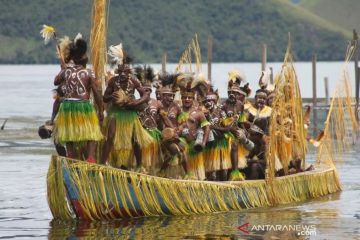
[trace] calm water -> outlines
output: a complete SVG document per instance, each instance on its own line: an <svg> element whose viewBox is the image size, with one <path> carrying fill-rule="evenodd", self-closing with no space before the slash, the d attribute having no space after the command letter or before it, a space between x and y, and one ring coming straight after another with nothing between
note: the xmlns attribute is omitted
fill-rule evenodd
<svg viewBox="0 0 360 240"><path fill-rule="evenodd" d="M58 66L46 65L48 66L0 66L0 125L5 118L9 118L4 131L0 131L0 239L155 239L360 239L360 153L359 142L345 154L344 163L338 167L344 191L318 199L290 205L227 213L178 217L156 217L95 223L81 222L62 223L53 221L46 201L46 175L51 153L53 152L51 142L38 139L36 130L51 114L51 93L53 77L59 70ZM225 84L227 71L234 68L243 69L254 89L257 81L260 64L215 64L213 68L214 84L219 88L222 95L226 93L226 87L221 87L221 82ZM296 231L252 231L248 236L237 228L244 223L249 223L250 226L271 224L296 225L316 228L316 236L298 236ZM297 63L296 67L305 97L311 96L311 63ZM340 73L341 63L318 63L318 75L328 76L331 83L336 80ZM272 64L274 69L281 67L279 63ZM313 154L308 157L313 160Z"/></svg>

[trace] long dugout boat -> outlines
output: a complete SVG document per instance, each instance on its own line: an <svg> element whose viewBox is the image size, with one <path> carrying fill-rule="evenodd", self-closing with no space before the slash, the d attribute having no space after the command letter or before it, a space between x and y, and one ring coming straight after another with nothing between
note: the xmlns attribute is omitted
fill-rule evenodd
<svg viewBox="0 0 360 240"><path fill-rule="evenodd" d="M132 172L102 165L94 164L57 156L52 156L47 178L48 203L54 218L65 220L74 218L84 220L106 220L147 216L176 215L185 215L232 211L240 211L246 209L261 207L267 207L295 202L299 202L337 192L341 189L335 167L325 166L319 166L315 170L276 178L269 182L265 180L250 180L235 182L218 182L169 179Z"/></svg>

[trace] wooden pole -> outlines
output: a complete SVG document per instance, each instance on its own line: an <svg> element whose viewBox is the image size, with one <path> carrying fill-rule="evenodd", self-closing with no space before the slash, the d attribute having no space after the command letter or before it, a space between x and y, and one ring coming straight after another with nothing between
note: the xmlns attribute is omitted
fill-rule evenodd
<svg viewBox="0 0 360 240"><path fill-rule="evenodd" d="M208 38L208 50L207 54L208 60L208 78L209 82L211 82L212 68L212 50L213 40L211 35L209 35Z"/></svg>
<svg viewBox="0 0 360 240"><path fill-rule="evenodd" d="M273 84L274 84L273 73L273 69L274 68L270 67L270 83Z"/></svg>
<svg viewBox="0 0 360 240"><path fill-rule="evenodd" d="M261 71L265 71L267 62L267 45L265 44L263 44L262 49L262 60Z"/></svg>
<svg viewBox="0 0 360 240"><path fill-rule="evenodd" d="M359 56L358 55L359 51L358 42L358 35L355 29L353 29L353 46L355 46L354 55L355 73L355 95L356 99L355 110L356 118L359 122L358 110L357 112L359 105L359 83L360 79L359 78L359 71L358 60Z"/></svg>
<svg viewBox="0 0 360 240"><path fill-rule="evenodd" d="M316 79L316 60L317 62L316 54L313 54L312 61L312 79L313 97L313 121L314 130L313 132L315 137L317 134L317 97Z"/></svg>
<svg viewBox="0 0 360 240"><path fill-rule="evenodd" d="M165 52L162 57L162 73L165 73L166 71L166 60L167 56Z"/></svg>
<svg viewBox="0 0 360 240"><path fill-rule="evenodd" d="M326 77L325 76L324 81L325 95L326 105L330 105L329 91L328 86L328 77Z"/></svg>

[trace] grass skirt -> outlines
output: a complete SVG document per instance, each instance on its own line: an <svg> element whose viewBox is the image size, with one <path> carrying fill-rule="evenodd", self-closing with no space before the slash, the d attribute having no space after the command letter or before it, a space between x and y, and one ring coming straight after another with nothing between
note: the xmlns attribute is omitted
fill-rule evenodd
<svg viewBox="0 0 360 240"><path fill-rule="evenodd" d="M155 171L156 167L158 170L161 166L162 162L162 155L160 147L161 135L161 133L159 129L155 128L150 128L152 129L146 129L146 130L152 138L152 142L146 147L144 147L140 150L142 150L142 163L144 167L148 170Z"/></svg>
<svg viewBox="0 0 360 240"><path fill-rule="evenodd" d="M238 149L238 167L239 169L243 169L247 167L247 157L249 153L249 151L241 144L239 144Z"/></svg>
<svg viewBox="0 0 360 240"><path fill-rule="evenodd" d="M204 157L204 153L202 152L196 152L193 147L194 145L194 141L189 143L183 138L180 138L180 141L186 146L186 150L188 161L188 171L194 173L195 177L199 180L203 180L206 178L205 173Z"/></svg>
<svg viewBox="0 0 360 240"><path fill-rule="evenodd" d="M116 127L113 148L109 156L110 164L114 166L119 167L123 165L129 168L133 167L135 163L134 159L133 146L135 141L140 147L142 149L148 148L154 141L150 134L145 130L141 124L138 114L135 110L129 110L113 106L112 105L108 111L108 116L106 120L108 126L110 121L114 119L116 123Z"/></svg>
<svg viewBox="0 0 360 240"><path fill-rule="evenodd" d="M66 101L66 100L61 103L58 113L56 117L55 122L54 133L53 131L55 141L62 144L68 142L100 141L103 137L101 132L98 118L96 114L95 108L91 105L89 101Z"/></svg>
<svg viewBox="0 0 360 240"><path fill-rule="evenodd" d="M231 168L232 167L231 160L231 137L227 134L219 138L214 141L207 143L204 153L205 165L205 171L207 172L211 172L221 170L226 170Z"/></svg>

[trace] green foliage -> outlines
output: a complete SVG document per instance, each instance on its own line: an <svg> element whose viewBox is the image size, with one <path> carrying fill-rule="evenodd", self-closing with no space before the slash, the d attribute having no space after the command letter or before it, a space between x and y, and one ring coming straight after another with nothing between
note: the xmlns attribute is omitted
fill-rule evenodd
<svg viewBox="0 0 360 240"><path fill-rule="evenodd" d="M136 62L160 62L162 54L166 52L169 62L177 62L184 49L195 33L198 33L204 61L206 58L206 50L207 38L210 33L213 37L213 62L260 61L262 43L268 44L268 61L282 61L287 42L287 34L291 31L294 51L296 59L306 61L311 59L311 55L316 51L319 60L339 60L343 58L347 42L344 33L309 16L307 12L299 7L281 0L224 0L220 1L202 0L193 1L187 0L168 1L164 0L136 0L128 1L110 1L108 39L108 45L117 44L121 42ZM1 42L0 51L0 63L57 63L54 44L44 45L39 33L42 24L54 25L60 36L67 35L74 37L77 32L82 32L85 38L89 39L91 23L91 8L92 1L52 0L20 0L14 1L0 0L0 38Z"/></svg>
<svg viewBox="0 0 360 240"><path fill-rule="evenodd" d="M357 28L359 31L360 20L359 16L360 8L360 2L357 0L340 0L342 1L336 0L303 0L300 2L300 6L314 13L332 23L342 27L347 30L350 31Z"/></svg>

